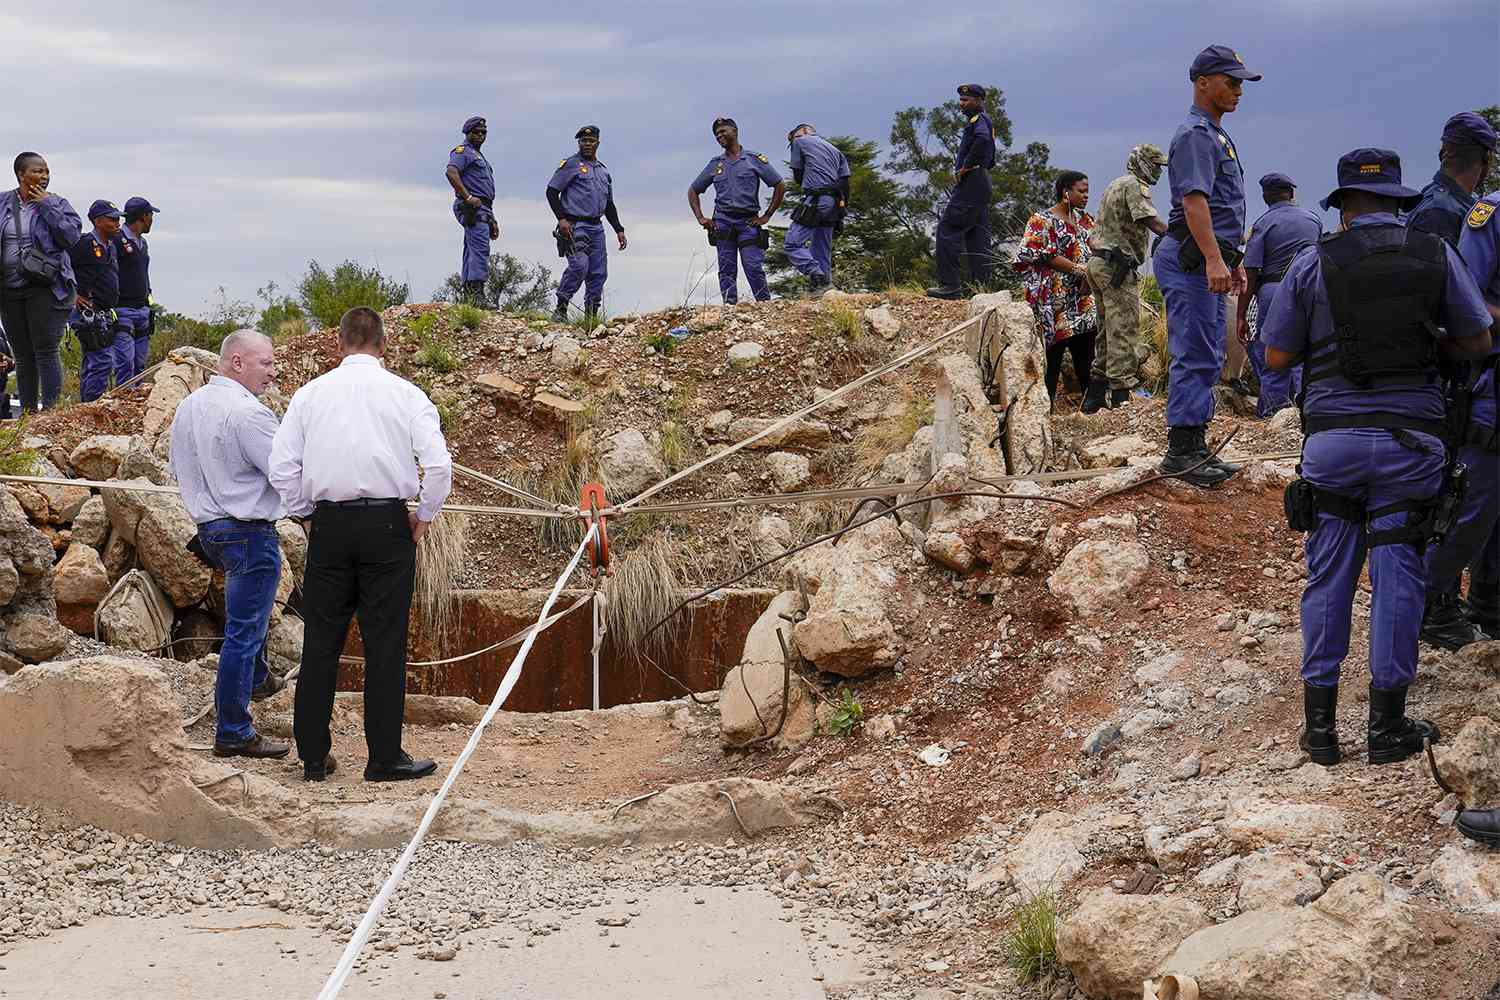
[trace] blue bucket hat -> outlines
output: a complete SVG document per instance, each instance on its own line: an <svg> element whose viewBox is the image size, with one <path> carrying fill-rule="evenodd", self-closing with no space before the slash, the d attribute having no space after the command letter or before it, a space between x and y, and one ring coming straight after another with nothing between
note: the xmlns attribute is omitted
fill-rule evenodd
<svg viewBox="0 0 1500 1000"><path fill-rule="evenodd" d="M1252 81L1260 81L1262 76L1248 70L1235 50L1225 45L1210 45L1197 55L1190 66L1189 79L1194 81L1200 76L1219 74L1224 74L1237 79Z"/></svg>
<svg viewBox="0 0 1500 1000"><path fill-rule="evenodd" d="M1324 209L1340 207L1343 191L1361 191L1377 195L1399 199L1403 210L1410 210L1420 199L1421 193L1403 185L1399 155L1391 150L1372 148L1360 148L1345 154L1339 159L1337 168L1338 186L1319 203Z"/></svg>

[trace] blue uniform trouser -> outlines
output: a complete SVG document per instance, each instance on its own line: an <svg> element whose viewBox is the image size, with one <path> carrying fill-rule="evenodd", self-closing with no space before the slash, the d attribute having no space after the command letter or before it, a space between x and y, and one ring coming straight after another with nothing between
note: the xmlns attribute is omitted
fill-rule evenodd
<svg viewBox="0 0 1500 1000"><path fill-rule="evenodd" d="M1160 239L1153 260L1153 270L1165 300L1167 316L1170 362L1166 422L1169 427L1204 426L1210 422L1214 413L1213 387L1219 379L1225 359L1225 328L1227 308L1225 295L1209 292L1205 271L1189 273L1183 271L1177 260L1179 241L1168 236Z"/></svg>
<svg viewBox="0 0 1500 1000"><path fill-rule="evenodd" d="M960 255L967 259L971 278L977 284L986 284L990 276L991 234L989 206L992 189L988 171L974 168L954 188L935 232L937 273L940 286L951 288L960 286Z"/></svg>
<svg viewBox="0 0 1500 1000"><path fill-rule="evenodd" d="M565 302L570 301L581 285L585 285L585 297L584 302L586 311L596 311L601 303L603 290L607 277L607 252L604 227L601 223L573 222L573 231L575 239L586 236L589 244L588 253L574 253L567 258L568 262L558 288L558 298Z"/></svg>
<svg viewBox="0 0 1500 1000"><path fill-rule="evenodd" d="M453 207L454 216L463 229L462 255L460 272L462 282L485 282L488 277L488 261L491 243L490 234L490 223L493 218L489 208L474 209L474 224L466 224L466 206L455 199Z"/></svg>
<svg viewBox="0 0 1500 1000"><path fill-rule="evenodd" d="M117 330L124 331L132 338L133 344L131 369L127 377L132 378L144 371L150 351L150 332L151 311L149 307L122 307L116 308L117 320Z"/></svg>
<svg viewBox="0 0 1500 1000"><path fill-rule="evenodd" d="M1467 466L1467 491L1460 512L1443 543L1430 549L1427 555L1428 593L1457 595L1465 564L1471 569L1470 592L1477 594L1488 588L1493 591L1500 576L1497 520L1500 516L1500 454L1474 445L1465 445L1459 451L1459 461ZM1471 424L1493 433L1496 424L1495 371L1491 368L1474 385Z"/></svg>
<svg viewBox="0 0 1500 1000"><path fill-rule="evenodd" d="M268 674L266 640L280 574L281 561L278 535L273 524L224 518L199 525L199 541L210 562L225 573L225 636L219 656L215 694L217 743L243 743L255 737L249 706L252 689L266 681Z"/></svg>
<svg viewBox="0 0 1500 1000"><path fill-rule="evenodd" d="M738 263L742 265L753 295L757 301L768 301L771 296L763 266L764 252L759 245L761 227L750 224L748 219L736 219L715 215L713 222L715 230L721 300L727 304L737 303Z"/></svg>
<svg viewBox="0 0 1500 1000"><path fill-rule="evenodd" d="M82 358L79 377L79 393L81 402L90 402L98 399L111 387L112 375L114 385L118 385L129 379L133 375L135 352L134 338L127 332L117 326L112 329L113 339L109 344L97 350L84 350ZM76 309L70 316L69 323L76 328L82 320Z"/></svg>
<svg viewBox="0 0 1500 1000"><path fill-rule="evenodd" d="M1283 407L1293 404L1301 389L1302 366L1296 365L1282 371L1271 369L1265 362L1265 346L1258 336L1246 349L1260 386L1257 405L1257 417L1266 418ZM1272 300L1280 280L1258 286L1255 295L1258 319L1262 322L1268 316Z"/></svg>
<svg viewBox="0 0 1500 1000"><path fill-rule="evenodd" d="M1308 577L1300 606L1304 647L1301 676L1310 684L1327 688L1338 685L1341 664L1349 650L1353 602L1367 554L1373 591L1369 632L1370 673L1372 686L1386 690L1409 685L1415 677L1420 626L1423 614L1426 568L1422 552L1414 544L1394 543L1368 547L1365 525L1320 512L1317 527L1309 532L1305 543ZM1306 439L1301 474L1315 486L1363 501L1373 510L1402 500L1434 498L1441 488L1445 458L1444 446L1438 438L1416 432L1360 428L1316 432ZM1402 526L1413 513L1402 511L1376 517L1369 527L1373 532Z"/></svg>
<svg viewBox="0 0 1500 1000"><path fill-rule="evenodd" d="M793 221L786 231L784 245L789 260L800 273L809 277L831 277L831 260L833 237L833 225L810 226ZM830 196L820 196L817 207L823 218L828 218L836 206L835 200Z"/></svg>

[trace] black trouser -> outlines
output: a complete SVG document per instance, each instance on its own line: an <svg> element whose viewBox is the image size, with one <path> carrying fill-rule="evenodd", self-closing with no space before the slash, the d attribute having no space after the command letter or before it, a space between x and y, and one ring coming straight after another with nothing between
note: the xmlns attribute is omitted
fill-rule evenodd
<svg viewBox="0 0 1500 1000"><path fill-rule="evenodd" d="M935 232L936 254L936 267L939 283L942 287L959 287L961 283L960 259L967 259L971 281L983 286L990 278L991 231L989 214L992 186L987 170L974 168L955 186Z"/></svg>
<svg viewBox="0 0 1500 1000"><path fill-rule="evenodd" d="M357 613L364 650L364 725L370 761L378 765L394 762L401 750L409 611L413 593L415 550L405 506L396 500L376 506L346 507L319 505L314 515L303 586L304 645L294 704L294 731L299 757L305 762L322 762L331 748L330 726L339 662L351 619Z"/></svg>
<svg viewBox="0 0 1500 1000"><path fill-rule="evenodd" d="M1047 348L1046 357L1045 385L1050 399L1055 398L1064 352L1071 352L1074 371L1079 381L1080 391L1087 392L1095 352L1096 330L1085 333L1076 333L1066 339Z"/></svg>
<svg viewBox="0 0 1500 1000"><path fill-rule="evenodd" d="M0 318L10 342L15 362L19 398L23 412L34 412L54 406L61 392L63 376L60 354L60 346L67 320L73 305L73 296L59 303L50 287L34 286L23 289L5 289L0 292Z"/></svg>

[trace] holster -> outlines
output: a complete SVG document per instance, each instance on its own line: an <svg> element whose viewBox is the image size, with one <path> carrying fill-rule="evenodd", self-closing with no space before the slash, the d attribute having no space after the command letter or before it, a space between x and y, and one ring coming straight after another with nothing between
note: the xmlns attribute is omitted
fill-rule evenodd
<svg viewBox="0 0 1500 1000"><path fill-rule="evenodd" d="M791 221L798 224L809 227L817 227L821 220L821 214L817 207L817 198L804 199L791 215Z"/></svg>
<svg viewBox="0 0 1500 1000"><path fill-rule="evenodd" d="M470 227L475 225L478 220L478 209L475 207L465 202L462 206L463 223L465 227Z"/></svg>
<svg viewBox="0 0 1500 1000"><path fill-rule="evenodd" d="M709 226L705 227L707 235L707 241L710 246L717 246L718 242L717 226L711 221Z"/></svg>
<svg viewBox="0 0 1500 1000"><path fill-rule="evenodd" d="M1446 472L1442 491L1430 516L1429 527L1429 538L1431 543L1440 544L1454 524L1466 498L1468 485L1468 467L1462 462L1453 462Z"/></svg>
<svg viewBox="0 0 1500 1000"><path fill-rule="evenodd" d="M572 236L565 236L559 226L552 231L552 234L556 243L557 255L562 258L569 258L573 253L573 246L574 244Z"/></svg>
<svg viewBox="0 0 1500 1000"><path fill-rule="evenodd" d="M83 350L87 352L99 351L110 346L114 339L113 326L110 312L95 312L90 314L78 326L74 327L74 332Z"/></svg>
<svg viewBox="0 0 1500 1000"><path fill-rule="evenodd" d="M1284 509L1289 529L1296 532L1306 532L1315 528L1318 522L1317 493L1311 484L1299 477L1288 484L1284 492Z"/></svg>
<svg viewBox="0 0 1500 1000"><path fill-rule="evenodd" d="M770 248L770 234L768 228L764 227L760 227L759 232L754 241L755 245L761 249L766 250Z"/></svg>
<svg viewBox="0 0 1500 1000"><path fill-rule="evenodd" d="M1110 288L1119 288L1135 272L1139 265L1133 258L1119 251L1110 249L1101 249L1095 253L1108 263L1111 269Z"/></svg>
<svg viewBox="0 0 1500 1000"><path fill-rule="evenodd" d="M1178 264L1185 273L1197 273L1205 268L1205 259L1195 239L1185 223L1180 223L1169 228L1168 234L1179 241ZM1243 261L1244 254L1236 245L1220 237L1214 237L1226 266L1232 270Z"/></svg>

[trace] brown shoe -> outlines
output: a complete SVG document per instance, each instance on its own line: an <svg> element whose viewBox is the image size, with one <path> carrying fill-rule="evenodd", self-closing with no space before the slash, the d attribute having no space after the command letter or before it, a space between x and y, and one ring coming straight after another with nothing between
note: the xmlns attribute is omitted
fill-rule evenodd
<svg viewBox="0 0 1500 1000"><path fill-rule="evenodd" d="M337 761L331 753L326 756L321 764L304 762L304 781L323 781L327 776L337 772Z"/></svg>
<svg viewBox="0 0 1500 1000"><path fill-rule="evenodd" d="M290 754L290 744L269 741L258 735L251 740L241 743L224 743L216 742L213 749L214 756L220 757L282 758Z"/></svg>
<svg viewBox="0 0 1500 1000"><path fill-rule="evenodd" d="M270 697L282 690L286 685L285 679L274 674L268 674L266 681L252 689L251 696L251 701L260 701Z"/></svg>

